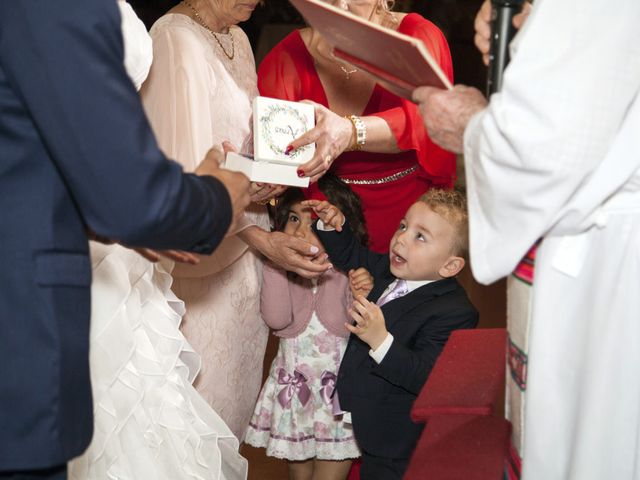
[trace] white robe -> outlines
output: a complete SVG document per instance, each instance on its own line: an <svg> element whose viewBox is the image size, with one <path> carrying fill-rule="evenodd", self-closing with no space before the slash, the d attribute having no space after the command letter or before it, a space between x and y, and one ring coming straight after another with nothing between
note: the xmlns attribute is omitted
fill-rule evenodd
<svg viewBox="0 0 640 480"><path fill-rule="evenodd" d="M532 318L530 328L522 475L525 480L586 479L640 479L640 99L640 4L639 0L537 1L526 24L512 45L512 62L505 74L502 92L493 96L489 107L472 119L465 133L465 155L470 217L471 266L475 277L484 284L508 275L537 239L544 237L536 259Z"/></svg>

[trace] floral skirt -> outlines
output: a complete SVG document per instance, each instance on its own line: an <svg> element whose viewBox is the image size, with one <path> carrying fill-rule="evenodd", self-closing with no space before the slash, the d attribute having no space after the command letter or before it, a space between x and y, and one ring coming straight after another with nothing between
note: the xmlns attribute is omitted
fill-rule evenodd
<svg viewBox="0 0 640 480"><path fill-rule="evenodd" d="M281 338L277 355L272 364L269 376L262 389L244 441L256 447L266 448L266 455L294 461L316 458L320 460L344 460L360 456L351 425L343 421L342 415L334 415L332 398L339 365L348 340L327 331L314 313L306 330L296 338Z"/></svg>

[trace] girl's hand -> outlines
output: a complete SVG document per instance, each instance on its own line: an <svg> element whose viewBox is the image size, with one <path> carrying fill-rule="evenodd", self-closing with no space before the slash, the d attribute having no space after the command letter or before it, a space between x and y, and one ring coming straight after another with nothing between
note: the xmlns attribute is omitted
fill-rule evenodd
<svg viewBox="0 0 640 480"><path fill-rule="evenodd" d="M349 311L350 315L355 321L355 326L345 322L346 328L353 333L370 346L371 350L376 350L380 346L387 336L388 332L386 328L384 316L379 306L367 300L362 296L358 296L353 303L353 308Z"/></svg>
<svg viewBox="0 0 640 480"><path fill-rule="evenodd" d="M355 298L362 296L366 298L373 288L374 284L374 280L373 277L367 269L361 267L357 269L353 269L348 272L349 282L352 295Z"/></svg>
<svg viewBox="0 0 640 480"><path fill-rule="evenodd" d="M306 200L300 203L306 207L312 208L313 210L326 226L330 226L340 233L345 222L345 218L341 211L338 208L327 201L315 200Z"/></svg>
<svg viewBox="0 0 640 480"><path fill-rule="evenodd" d="M325 107L312 101L306 100L302 102L313 105L315 109L316 126L289 144L287 151L291 151L311 143L316 143L315 153L312 159L298 168L298 175L310 177L310 182L315 182L328 171L333 161L351 145L353 133L353 125L351 121L338 115Z"/></svg>

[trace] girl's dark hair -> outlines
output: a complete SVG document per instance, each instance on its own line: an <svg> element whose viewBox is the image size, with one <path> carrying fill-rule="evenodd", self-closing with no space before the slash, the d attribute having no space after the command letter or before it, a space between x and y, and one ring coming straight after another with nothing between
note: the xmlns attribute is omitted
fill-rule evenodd
<svg viewBox="0 0 640 480"><path fill-rule="evenodd" d="M328 172L318 180L318 186L321 192L326 196L328 201L340 209L349 223L351 230L361 244L367 247L368 243L368 236L364 216L362 210L360 197L346 184L336 176ZM289 188L278 201L275 219L276 229L282 231L287 223L290 207L294 204L305 200L302 190L298 188Z"/></svg>

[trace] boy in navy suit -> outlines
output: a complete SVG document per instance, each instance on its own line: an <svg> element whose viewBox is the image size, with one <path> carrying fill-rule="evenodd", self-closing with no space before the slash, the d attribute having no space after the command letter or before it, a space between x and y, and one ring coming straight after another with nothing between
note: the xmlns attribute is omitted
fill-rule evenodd
<svg viewBox="0 0 640 480"><path fill-rule="evenodd" d="M355 323L347 325L352 334L339 371L337 389L341 407L351 415L355 435L363 454L361 480L382 480L401 479L422 429L410 420L410 410L451 332L456 329L475 328L479 315L455 277L464 267L467 254L468 234L466 202L464 195L456 191L431 189L408 209L390 243L389 254L379 254L370 251L357 242L339 209L326 201L310 200L305 203L314 209L319 217L315 229L334 265L343 271L363 267L369 270L375 279L374 287L367 300L362 296L355 298L351 314Z"/></svg>

